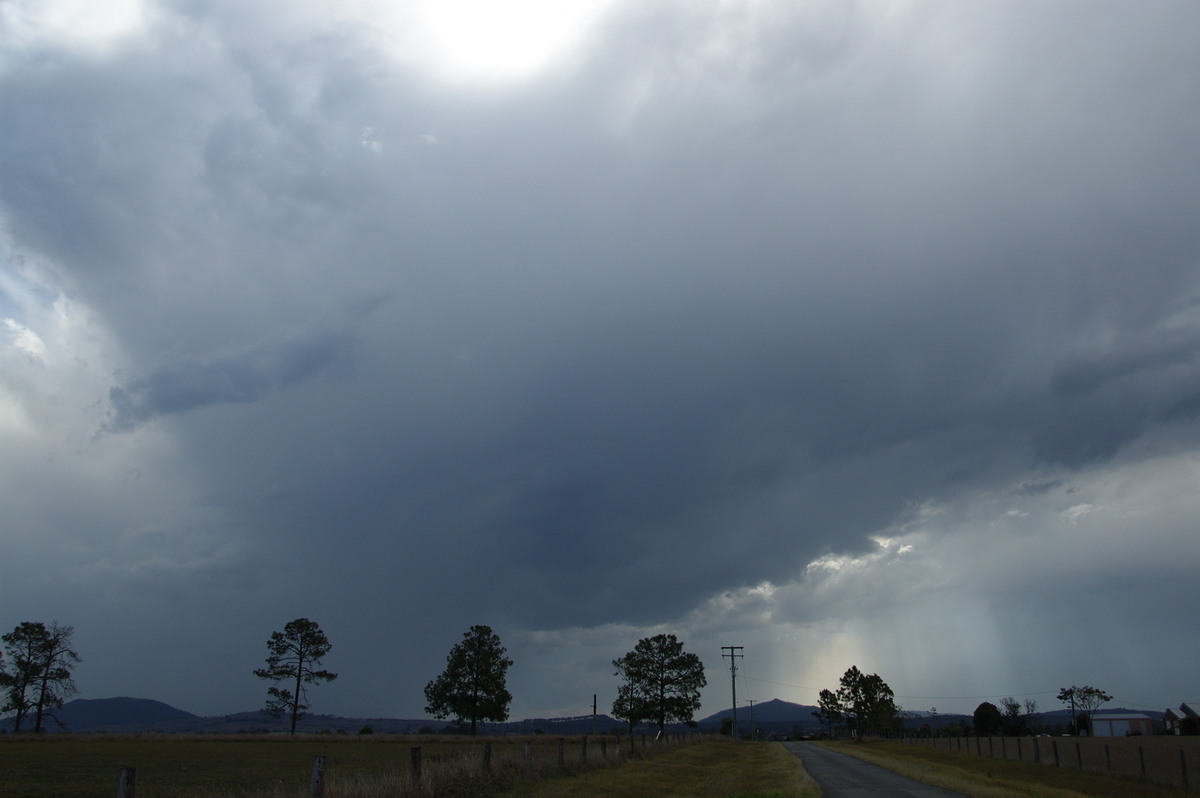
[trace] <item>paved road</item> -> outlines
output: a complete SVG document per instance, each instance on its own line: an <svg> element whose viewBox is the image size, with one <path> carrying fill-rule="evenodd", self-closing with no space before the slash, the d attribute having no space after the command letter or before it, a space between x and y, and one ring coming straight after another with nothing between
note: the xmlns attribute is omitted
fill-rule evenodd
<svg viewBox="0 0 1200 798"><path fill-rule="evenodd" d="M804 742L786 742L784 747L800 758L806 770L818 784L825 798L968 798L963 795L909 779L886 769L863 761L851 756L831 751L821 746Z"/></svg>

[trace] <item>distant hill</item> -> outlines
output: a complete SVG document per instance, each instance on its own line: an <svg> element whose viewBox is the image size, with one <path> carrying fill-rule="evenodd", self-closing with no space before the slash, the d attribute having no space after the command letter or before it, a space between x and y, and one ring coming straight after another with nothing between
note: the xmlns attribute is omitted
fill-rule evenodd
<svg viewBox="0 0 1200 798"><path fill-rule="evenodd" d="M819 708L815 706L797 704L777 699L756 703L752 706L738 706L737 715L738 732L743 735L750 734L752 722L760 737L784 737L814 733L820 731L820 724L812 713ZM724 718L733 716L732 709L725 709L698 721L699 728L706 731L719 731Z"/></svg>
<svg viewBox="0 0 1200 798"><path fill-rule="evenodd" d="M812 713L819 707L792 703L777 699L763 702L757 702L752 706L740 706L737 712L739 723L749 722L752 714L756 722L785 723L800 723L817 725ZM732 709L724 709L699 721L701 727L715 726L719 727L723 718L732 716Z"/></svg>
<svg viewBox="0 0 1200 798"><path fill-rule="evenodd" d="M64 704L44 723L47 731L86 733L102 732L119 733L278 733L288 731L288 718L276 718L258 710L219 716L201 717L156 700L125 697L99 699L77 699ZM812 714L818 707L774 699L749 706L738 706L737 718L740 733L749 734L751 721L761 737L779 737L820 733L822 726ZM441 733L453 724L432 719L350 718L331 715L310 715L297 723L299 733L343 733L356 734L368 726L376 734ZM479 725L481 734L542 734L564 736L626 732L626 724L607 715L564 718L540 718ZM967 727L972 721L970 715L907 713L905 724L912 732L927 726L939 731L954 726ZM1070 711L1058 709L1041 713L1039 721L1051 730L1065 727L1070 718ZM724 718L733 715L728 708L696 721L700 731L718 731ZM682 724L669 724L668 731L675 733L688 729ZM0 728L11 729L11 718L0 721ZM651 726L639 726L637 732L653 733ZM1102 711L1129 711L1106 707ZM1145 712L1156 720L1159 713Z"/></svg>
<svg viewBox="0 0 1200 798"><path fill-rule="evenodd" d="M79 699L68 702L52 712L53 717L43 724L50 730L81 732L115 730L120 727L136 727L140 730L149 730L156 725L174 721L196 720L197 716L156 700L125 697L99 699Z"/></svg>

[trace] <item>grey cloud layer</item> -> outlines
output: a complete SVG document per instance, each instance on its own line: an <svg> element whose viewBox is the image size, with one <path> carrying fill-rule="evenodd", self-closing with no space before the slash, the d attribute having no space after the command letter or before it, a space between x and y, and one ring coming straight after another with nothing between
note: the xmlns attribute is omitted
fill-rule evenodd
<svg viewBox="0 0 1200 798"><path fill-rule="evenodd" d="M663 5L614 12L570 70L493 92L437 87L385 57L374 37L264 20L261 12L199 2L98 63L69 52L40 53L45 66L0 74L0 202L13 241L50 261L63 291L94 308L124 356L108 397L112 432L169 434L195 483L196 501L256 543L221 565L276 587L320 567L321 579L399 606L439 595L444 611L429 627L500 621L524 629L661 622L685 615L720 590L798 579L822 553L864 553L915 504L997 492L1053 493L1077 470L1162 456L1194 445L1200 244L1193 218L1197 206L1195 10L1186 4L1006 6L762 5L734 14ZM331 589L310 600L364 640L368 623ZM262 609L287 613L298 593L283 589ZM127 544L148 556L171 536L145 536Z"/></svg>

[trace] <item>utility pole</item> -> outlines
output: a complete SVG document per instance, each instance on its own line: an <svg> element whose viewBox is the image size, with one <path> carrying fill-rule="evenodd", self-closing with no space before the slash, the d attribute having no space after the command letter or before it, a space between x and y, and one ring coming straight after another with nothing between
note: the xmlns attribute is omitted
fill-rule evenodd
<svg viewBox="0 0 1200 798"><path fill-rule="evenodd" d="M592 715L591 732L594 736L596 732L597 706L597 694L593 694L593 698Z"/></svg>
<svg viewBox="0 0 1200 798"><path fill-rule="evenodd" d="M755 727L754 714L754 706L755 700L748 700L751 716L751 740L756 740L757 739Z"/></svg>
<svg viewBox="0 0 1200 798"><path fill-rule="evenodd" d="M736 685L737 659L744 658L744 655L740 653L744 648L744 646L722 646L722 657L728 657L730 661L731 682L732 694L732 736L734 740L738 740L738 730L736 708Z"/></svg>

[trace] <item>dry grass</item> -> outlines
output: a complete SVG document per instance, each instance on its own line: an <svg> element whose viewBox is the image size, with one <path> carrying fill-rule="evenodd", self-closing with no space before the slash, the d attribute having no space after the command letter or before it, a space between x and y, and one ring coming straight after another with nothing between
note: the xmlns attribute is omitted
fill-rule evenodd
<svg viewBox="0 0 1200 798"><path fill-rule="evenodd" d="M559 738L543 735L524 737L467 738L443 735L426 736L260 735L65 735L23 736L0 735L0 794L8 798L77 798L114 793L121 768L137 767L137 794L168 798L307 798L314 757L326 758L326 798L489 796L537 774L575 774L590 768L610 766L630 756L629 741L608 737L589 737L585 762L582 737L562 738L562 766L559 762ZM414 784L411 768L413 747L421 747L422 778ZM648 743L645 751L656 755L681 743ZM491 747L491 773L483 773L482 754L485 742ZM525 743L530 744L531 760L525 760ZM641 748L632 756L644 756Z"/></svg>
<svg viewBox="0 0 1200 798"><path fill-rule="evenodd" d="M797 758L780 745L769 743L739 743L721 739L709 739L694 745L647 759L630 761L612 769L588 772L571 778L558 778L534 784L522 783L508 794L514 798L578 798L603 795L652 795L667 798L703 797L712 798L817 798L820 792Z"/></svg>
<svg viewBox="0 0 1200 798"><path fill-rule="evenodd" d="M1152 796L1186 796L1191 794L1180 788L1153 784L1121 777L1024 762L969 755L963 753L878 740L870 740L864 743L841 742L819 743L834 750L852 755L920 781L977 798L1009 798L1013 796L1029 796L1033 798L1148 798Z"/></svg>

